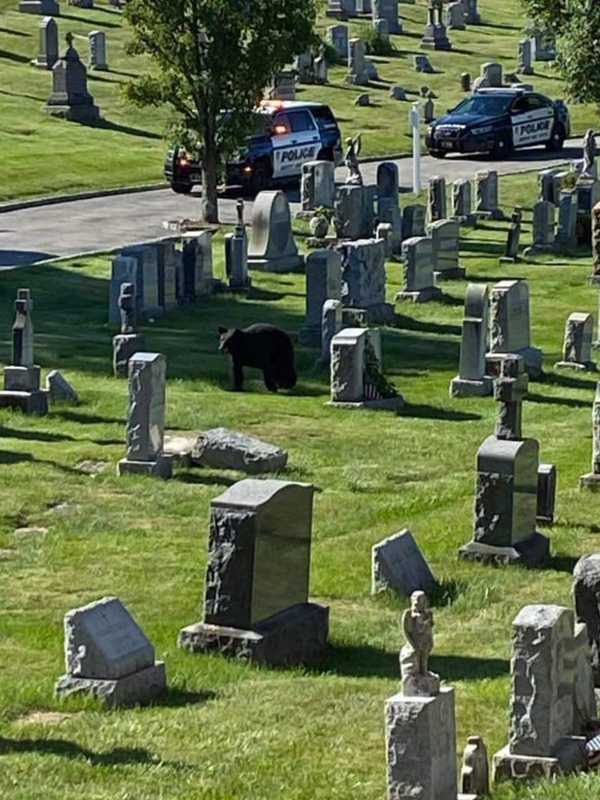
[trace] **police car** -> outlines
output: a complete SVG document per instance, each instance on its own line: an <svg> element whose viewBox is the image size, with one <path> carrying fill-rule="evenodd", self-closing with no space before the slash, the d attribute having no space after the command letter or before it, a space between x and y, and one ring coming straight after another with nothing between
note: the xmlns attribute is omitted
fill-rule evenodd
<svg viewBox="0 0 600 800"><path fill-rule="evenodd" d="M570 122L568 109L561 99L554 101L532 90L504 88L484 88L474 92L446 115L435 120L426 133L426 145L431 155L440 158L451 152L464 153L487 152L495 158L501 158L509 154L513 149L544 144L549 151L560 151L566 138L570 136Z"/></svg>
<svg viewBox="0 0 600 800"><path fill-rule="evenodd" d="M226 182L228 186L239 185L254 193L271 187L274 183L299 178L304 162L315 160L330 160L337 164L341 161L341 134L336 120L329 106L319 103L291 101L264 101L253 114L254 133L248 138L246 145L226 167ZM165 164L165 176L174 191L180 193L189 193L195 184L202 184L201 168L183 148L176 146L168 152Z"/></svg>

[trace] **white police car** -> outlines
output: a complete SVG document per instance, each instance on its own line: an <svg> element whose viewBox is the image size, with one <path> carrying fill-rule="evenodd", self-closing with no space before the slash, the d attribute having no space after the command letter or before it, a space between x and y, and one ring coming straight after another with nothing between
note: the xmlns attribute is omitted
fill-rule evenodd
<svg viewBox="0 0 600 800"><path fill-rule="evenodd" d="M501 158L509 154L513 149L544 144L549 151L560 151L566 138L570 136L570 122L568 109L562 100L554 101L534 91L515 88L483 88L467 97L446 115L436 119L427 131L426 144L431 156L442 157L451 152L464 153L487 152L495 158Z"/></svg>
<svg viewBox="0 0 600 800"><path fill-rule="evenodd" d="M239 185L253 193L269 188L275 183L299 178L304 162L314 160L330 160L338 164L341 159L341 134L336 120L329 106L320 103L292 101L264 101L253 114L254 132L234 159L227 163L225 179L228 186ZM183 148L176 146L168 151L164 170L165 176L174 191L188 194L196 184L201 184L201 167Z"/></svg>

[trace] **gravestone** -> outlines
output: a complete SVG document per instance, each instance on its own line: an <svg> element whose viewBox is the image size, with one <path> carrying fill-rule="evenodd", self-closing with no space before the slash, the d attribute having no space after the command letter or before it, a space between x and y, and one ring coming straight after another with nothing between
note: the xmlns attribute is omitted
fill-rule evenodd
<svg viewBox="0 0 600 800"><path fill-rule="evenodd" d="M18 10L23 13L33 14L47 16L60 16L60 8L59 3L54 0L20 0Z"/></svg>
<svg viewBox="0 0 600 800"><path fill-rule="evenodd" d="M576 249L577 245L577 217L578 213L577 200L577 193L573 190L565 190L560 192L558 206L558 225L555 242L556 248L559 252L570 253Z"/></svg>
<svg viewBox="0 0 600 800"><path fill-rule="evenodd" d="M468 795L478 800L490 794L488 753L483 739L478 736L470 736L464 752L460 778L460 789L463 795Z"/></svg>
<svg viewBox="0 0 600 800"><path fill-rule="evenodd" d="M398 0L372 0L372 16L374 23L382 19L387 25L388 34L398 34L402 33L402 27L399 18Z"/></svg>
<svg viewBox="0 0 600 800"><path fill-rule="evenodd" d="M397 390L383 378L381 363L379 331L362 328L344 328L331 340L331 366L330 370L331 398L329 405L349 409L358 409L362 408L396 410L404 404L402 396L398 394Z"/></svg>
<svg viewBox="0 0 600 800"><path fill-rule="evenodd" d="M426 210L424 206L419 204L412 204L404 207L402 215L402 239L425 236L426 218Z"/></svg>
<svg viewBox="0 0 600 800"><path fill-rule="evenodd" d="M342 302L345 307L364 309L370 322L391 321L394 317L393 307L386 300L385 243L381 240L369 239L345 243L337 247L342 259Z"/></svg>
<svg viewBox="0 0 600 800"><path fill-rule="evenodd" d="M554 61L556 58L556 45L554 37L549 31L535 31L532 39L533 61Z"/></svg>
<svg viewBox="0 0 600 800"><path fill-rule="evenodd" d="M32 62L36 67L51 70L58 59L59 55L58 50L58 27L56 22L51 16L47 16L40 22L39 31L39 50L36 59Z"/></svg>
<svg viewBox="0 0 600 800"><path fill-rule="evenodd" d="M456 731L454 689L440 685L440 677L429 671L428 662L433 646L433 617L423 592L415 592L411 598L411 608L402 616L402 627L408 642L399 653L403 679L401 691L386 700L385 707L386 747L387 759L387 800L408 800L413 797L422 800L457 800Z"/></svg>
<svg viewBox="0 0 600 800"><path fill-rule="evenodd" d="M331 46L335 49L337 57L341 60L346 60L348 56L348 28L345 24L327 27L327 40Z"/></svg>
<svg viewBox="0 0 600 800"><path fill-rule="evenodd" d="M493 220L505 220L504 214L499 207L498 190L498 173L494 170L488 171L480 171L476 173L475 178L476 213L481 216L489 218Z"/></svg>
<svg viewBox="0 0 600 800"><path fill-rule="evenodd" d="M585 736L581 736L584 725L596 716L596 705L585 625L575 624L573 611L557 605L531 605L523 608L513 622L513 651L511 663L512 690L510 704L509 743L493 757L494 782L499 782L506 779L528 781L537 777L555 779L561 775L580 770L585 763Z"/></svg>
<svg viewBox="0 0 600 800"><path fill-rule="evenodd" d="M120 319L120 333L113 337L113 373L115 377L127 377L129 373L129 359L137 352L144 351L144 337L137 332L137 318L135 288L134 283L121 283L118 304Z"/></svg>
<svg viewBox="0 0 600 800"><path fill-rule="evenodd" d="M341 281L342 271L340 254L330 249L322 249L311 252L306 259L306 314L305 323L299 333L300 342L309 346L317 346L321 345L323 306L326 300L341 300Z"/></svg>
<svg viewBox="0 0 600 800"><path fill-rule="evenodd" d="M559 168L550 168L539 171L538 175L539 199L547 201L557 205L559 201L560 185L560 180L557 180L557 176L560 172Z"/></svg>
<svg viewBox="0 0 600 800"><path fill-rule="evenodd" d="M549 540L536 531L537 495L539 447L537 440L522 438L521 428L522 402L527 392L528 382L522 357L511 354L501 359L500 374L495 383L494 396L500 405L495 434L487 438L480 447L477 456L477 476L473 540L458 551L461 558L500 565L522 563L528 566L536 566L544 562L549 554Z"/></svg>
<svg viewBox="0 0 600 800"><path fill-rule="evenodd" d="M447 3L445 10L445 24L449 30L465 30L466 26L465 21L465 13L462 0L455 0L455 2Z"/></svg>
<svg viewBox="0 0 600 800"><path fill-rule="evenodd" d="M377 543L372 549L372 586L371 593L375 594L389 589L395 591L401 596L408 598L418 589L430 595L436 588L436 581L411 532L406 529Z"/></svg>
<svg viewBox="0 0 600 800"><path fill-rule="evenodd" d="M447 205L446 182L444 177L434 176L428 180L427 195L427 220L431 223L447 218Z"/></svg>
<svg viewBox="0 0 600 800"><path fill-rule="evenodd" d="M322 309L321 340L321 363L329 364L331 351L331 342L333 338L343 328L342 315L343 309L341 301L329 299L324 302Z"/></svg>
<svg viewBox="0 0 600 800"><path fill-rule="evenodd" d="M74 405L79 405L80 399L78 394L72 384L57 370L51 370L46 377L46 392L51 403L66 403Z"/></svg>
<svg viewBox="0 0 600 800"><path fill-rule="evenodd" d="M225 235L225 253L226 271L230 290L234 292L248 292L251 286L251 279L248 273L248 241L243 217L244 211L244 202L240 200L237 204L237 212L238 220L233 232Z"/></svg>
<svg viewBox="0 0 600 800"><path fill-rule="evenodd" d="M354 240L371 237L373 230L373 213L371 199L368 189L364 186L355 184L347 185L339 187L334 205L334 225L338 239L347 239Z"/></svg>
<svg viewBox="0 0 600 800"><path fill-rule="evenodd" d="M597 371L596 365L592 360L593 319L592 314L576 312L570 315L566 322L563 349L563 359L555 364L555 368L569 368L584 371Z"/></svg>
<svg viewBox="0 0 600 800"><path fill-rule="evenodd" d="M576 618L578 623L586 625L594 683L596 687L600 687L600 554L595 553L580 558L575 567L573 573L574 580L572 590Z"/></svg>
<svg viewBox="0 0 600 800"><path fill-rule="evenodd" d="M550 525L554 523L556 499L557 487L557 471L555 465L551 464L540 464L538 470L537 495L537 503L536 518L541 524Z"/></svg>
<svg viewBox="0 0 600 800"><path fill-rule="evenodd" d="M518 72L524 75L532 75L534 71L533 68L533 56L531 43L531 39L526 38L519 41L518 48L517 73Z"/></svg>
<svg viewBox="0 0 600 800"><path fill-rule="evenodd" d="M434 277L437 281L457 279L465 279L465 269L459 265L459 242L460 226L457 220L443 219L432 223L428 227L428 233L432 240Z"/></svg>
<svg viewBox="0 0 600 800"><path fill-rule="evenodd" d="M301 202L303 211L313 211L319 208L333 208L335 199L335 164L330 161L322 160L305 162L302 166L301 191Z"/></svg>
<svg viewBox="0 0 600 800"><path fill-rule="evenodd" d="M91 31L88 35L90 53L89 66L90 70L99 71L104 71L108 70L107 54L106 49L106 34L101 31Z"/></svg>
<svg viewBox="0 0 600 800"><path fill-rule="evenodd" d="M489 344L489 294L487 284L469 284L465 295L464 316L462 326L462 332L459 365L459 374L450 382L450 397L488 396L493 393L493 379L485 374L486 366L486 355Z"/></svg>
<svg viewBox="0 0 600 800"><path fill-rule="evenodd" d="M413 56L413 60L415 71L427 74L432 74L434 71L433 67L429 59L426 55L422 54L416 54Z"/></svg>
<svg viewBox="0 0 600 800"><path fill-rule="evenodd" d="M596 386L596 391L592 411L592 468L590 473L581 476L579 483L580 488L598 492L600 488L600 381Z"/></svg>
<svg viewBox="0 0 600 800"><path fill-rule="evenodd" d="M314 488L310 485L277 480L246 479L237 483L212 501L204 598L204 621L184 628L180 631L178 645L191 653L217 651L224 655L273 666L314 665L321 661L327 650L329 608L308 601Z"/></svg>
<svg viewBox="0 0 600 800"><path fill-rule="evenodd" d="M465 94L471 91L472 78L470 73L464 72L466 73L461 73L460 80L460 85L461 89Z"/></svg>
<svg viewBox="0 0 600 800"><path fill-rule="evenodd" d="M493 88L500 88L503 84L503 68L501 64L493 62L489 62L481 65L480 73L480 77L483 81L485 86Z"/></svg>
<svg viewBox="0 0 600 800"><path fill-rule="evenodd" d="M4 368L4 390L0 392L0 408L11 408L19 410L26 414L46 415L48 411L48 400L47 393L40 389L41 369L34 362L34 332L32 319L33 303L29 289L18 289L15 304L15 318L12 328L12 353L11 364Z"/></svg>
<svg viewBox="0 0 600 800"><path fill-rule="evenodd" d="M529 290L527 282L523 280L506 280L495 284L492 290L490 300L490 351L488 359L496 354L514 353L522 356L530 377L538 377L542 374L543 354L541 350L531 346L530 333L530 313ZM492 374L488 366L485 373Z"/></svg>
<svg viewBox="0 0 600 800"><path fill-rule="evenodd" d="M196 466L201 466L220 470L227 469L241 471L254 475L269 472L276 472L285 468L288 461L288 454L280 448L252 436L223 428L215 428L207 431L199 435L191 451L191 461Z"/></svg>
<svg viewBox="0 0 600 800"><path fill-rule="evenodd" d="M193 302L200 297L212 294L215 288L215 280L213 276L213 266L212 243L213 232L209 230L198 232L188 232L183 234L181 240L181 252L183 271L183 291L184 299L188 302Z"/></svg>
<svg viewBox="0 0 600 800"><path fill-rule="evenodd" d="M266 99L282 102L291 101L295 101L296 97L296 74L294 70L282 70L274 75L271 86L265 90Z"/></svg>
<svg viewBox="0 0 600 800"><path fill-rule="evenodd" d="M53 88L44 110L51 115L60 117L70 121L90 123L100 119L100 113L87 89L87 71L73 45L73 35L69 32L66 36L67 48L64 56L55 63L52 69Z"/></svg>
<svg viewBox="0 0 600 800"><path fill-rule="evenodd" d="M109 291L109 312L108 316L110 324L119 324L121 320L121 313L119 305L119 298L123 284L133 284L135 295L136 313L142 313L142 300L141 279L139 276L139 263L138 259L131 256L127 256L119 255L112 260L111 265L111 275Z"/></svg>
<svg viewBox="0 0 600 800"><path fill-rule="evenodd" d="M407 99L405 90L402 86L398 85L394 85L389 89L389 94L390 98L400 101L404 101Z"/></svg>
<svg viewBox="0 0 600 800"><path fill-rule="evenodd" d="M590 284L595 285L600 284L600 201L593 206L591 213L591 234L592 256L592 274L590 278Z"/></svg>
<svg viewBox="0 0 600 800"><path fill-rule="evenodd" d="M350 38L348 44L348 72L345 80L347 84L356 85L369 85L369 80L367 69L367 63L365 53L365 45L364 41L358 38Z"/></svg>
<svg viewBox="0 0 600 800"><path fill-rule="evenodd" d="M432 122L435 118L435 108L433 99L429 97L423 105L423 121L428 124Z"/></svg>
<svg viewBox="0 0 600 800"><path fill-rule="evenodd" d="M478 11L478 0L464 0L465 10L465 20L468 25L481 25L481 19L480 15Z"/></svg>
<svg viewBox="0 0 600 800"><path fill-rule="evenodd" d="M171 478L172 470L170 461L163 456L165 409L166 360L162 354L138 352L129 359L129 406L127 424L127 456L118 463L118 475L135 474L150 475L163 478Z"/></svg>
<svg viewBox="0 0 600 800"><path fill-rule="evenodd" d="M555 251L555 217L556 207L552 203L545 201L538 201L534 204L533 211L533 241L532 246L526 248L524 252L525 256L531 256L541 253Z"/></svg>
<svg viewBox="0 0 600 800"><path fill-rule="evenodd" d="M433 240L429 237L412 237L402 242L402 253L401 258L403 266L404 289L396 295L396 301L410 301L418 303L427 302L441 297L441 291L435 284L433 270L434 261L433 250Z"/></svg>
<svg viewBox="0 0 600 800"><path fill-rule="evenodd" d="M442 0L428 0L427 16L427 20L420 46L424 48L438 50L450 50L452 47L447 35L446 27L443 22L443 7Z"/></svg>
<svg viewBox="0 0 600 800"><path fill-rule="evenodd" d="M158 299L159 307L163 309L165 313L174 309L177 305L177 276L180 271L180 266L182 255L177 248L178 240L174 238L166 238L154 244L157 251L158 273Z"/></svg>
<svg viewBox="0 0 600 800"><path fill-rule="evenodd" d="M451 203L451 218L464 225L473 225L476 220L472 212L472 189L470 179L463 178L454 181L452 185Z"/></svg>
<svg viewBox="0 0 600 800"><path fill-rule="evenodd" d="M397 164L393 162L381 162L377 169L377 209L376 213L380 223L387 223L392 226L391 239L391 252L396 255L400 250L402 239L402 215L399 205L399 172Z"/></svg>
<svg viewBox="0 0 600 800"><path fill-rule="evenodd" d="M515 208L511 216L511 224L507 233L507 237L504 255L499 258L500 263L517 263L520 259L519 254L521 230L522 230L522 208Z"/></svg>
<svg viewBox="0 0 600 800"><path fill-rule="evenodd" d="M65 674L60 677L56 685L56 694L63 699L75 695L90 695L103 701L110 708L142 704L150 701L166 691L166 675L164 662L156 662L154 648L131 614L117 597L105 597L100 600L68 612L64 619L65 653Z"/></svg>
<svg viewBox="0 0 600 800"><path fill-rule="evenodd" d="M121 251L120 257L124 259L134 259L137 265L135 280L129 281L135 284L138 307L137 311L147 317L155 317L164 313L159 301L159 281L158 250L156 246L143 244L124 248ZM114 288L111 280L111 288L118 292L118 280L116 278ZM113 263L113 274L115 274L115 268ZM112 303L114 298L111 298L111 309ZM120 268L118 263L116 269Z"/></svg>
<svg viewBox="0 0 600 800"><path fill-rule="evenodd" d="M291 214L287 197L283 191L265 191L259 193L254 202L251 232L248 247L248 267L276 273L293 271L301 268L304 263L303 257L299 255L292 233Z"/></svg>

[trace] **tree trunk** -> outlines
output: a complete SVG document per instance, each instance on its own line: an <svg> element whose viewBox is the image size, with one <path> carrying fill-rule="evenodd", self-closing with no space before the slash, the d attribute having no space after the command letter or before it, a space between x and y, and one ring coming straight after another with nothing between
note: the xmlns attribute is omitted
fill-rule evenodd
<svg viewBox="0 0 600 800"><path fill-rule="evenodd" d="M204 133L204 151L202 167L202 215L205 222L212 223L218 223L218 196L217 192L218 160L213 125L207 123Z"/></svg>

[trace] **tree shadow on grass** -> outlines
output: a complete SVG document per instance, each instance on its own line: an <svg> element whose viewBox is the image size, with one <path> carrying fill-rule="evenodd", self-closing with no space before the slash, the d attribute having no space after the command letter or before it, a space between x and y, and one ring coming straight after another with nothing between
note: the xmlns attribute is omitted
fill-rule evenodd
<svg viewBox="0 0 600 800"><path fill-rule="evenodd" d="M598 378L597 373L590 373L590 380L586 380L562 373L552 372L545 372L541 382L562 387L574 389L587 389L591 391L595 389Z"/></svg>
<svg viewBox="0 0 600 800"><path fill-rule="evenodd" d="M464 412L421 404L414 404L406 403L398 412L399 416L404 417L426 419L436 419L451 422L458 422L477 421L481 420L481 415L467 412Z"/></svg>
<svg viewBox="0 0 600 800"><path fill-rule="evenodd" d="M13 465L23 463L29 463L39 465L49 466L67 474L81 476L82 473L78 470L51 460L39 459L28 453L21 453L12 451L0 450L0 465Z"/></svg>
<svg viewBox="0 0 600 800"><path fill-rule="evenodd" d="M0 425L0 437L33 441L51 442L78 441L75 437L65 434L51 433L44 431L13 429Z"/></svg>
<svg viewBox="0 0 600 800"><path fill-rule="evenodd" d="M31 59L29 57L1 49L0 50L0 59L4 59L12 61L18 63L25 64L29 63Z"/></svg>
<svg viewBox="0 0 600 800"><path fill-rule="evenodd" d="M572 408L581 408L592 407L592 402L590 401L579 400L572 398L546 396L533 393L528 393L526 399L528 401L541 404L555 405L559 405Z"/></svg>
<svg viewBox="0 0 600 800"><path fill-rule="evenodd" d="M90 123L82 123L84 126L96 129L103 129L121 133L128 135L155 140L161 140L163 137L159 134L142 129L116 123L103 118ZM115 81L107 81L113 83Z"/></svg>
<svg viewBox="0 0 600 800"><path fill-rule="evenodd" d="M60 16L60 20L72 20L80 23L85 22L86 25L93 29L96 28L119 28L123 27L122 25L104 20L96 20L88 18L87 15L85 17L66 14L61 12Z"/></svg>
<svg viewBox="0 0 600 800"><path fill-rule="evenodd" d="M0 33L27 38L31 38L32 34L25 32L16 30L10 28L0 27Z"/></svg>

